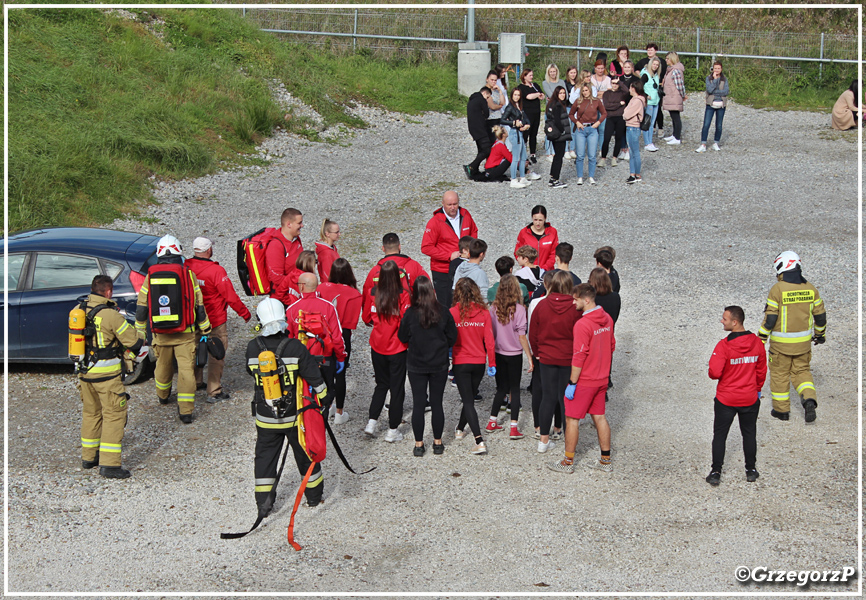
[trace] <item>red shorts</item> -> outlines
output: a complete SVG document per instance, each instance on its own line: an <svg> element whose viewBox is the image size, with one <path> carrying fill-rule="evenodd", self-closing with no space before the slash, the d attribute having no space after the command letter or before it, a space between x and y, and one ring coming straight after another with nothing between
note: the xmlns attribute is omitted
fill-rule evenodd
<svg viewBox="0 0 866 600"><path fill-rule="evenodd" d="M605 415L605 397L608 387L605 383L604 385L587 387L578 385L575 390L574 399L570 400L566 397L564 400L566 417L578 419L583 419L587 413L594 415Z"/></svg>

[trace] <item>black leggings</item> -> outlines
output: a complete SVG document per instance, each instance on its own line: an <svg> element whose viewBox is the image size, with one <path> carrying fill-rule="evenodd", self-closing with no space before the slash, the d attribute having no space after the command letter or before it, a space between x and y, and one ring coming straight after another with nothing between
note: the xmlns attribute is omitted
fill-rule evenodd
<svg viewBox="0 0 866 600"><path fill-rule="evenodd" d="M485 371L485 364L454 364L452 368L455 382L462 401L463 406L456 430L462 431L468 423L475 439L481 437L481 433L477 414L474 404L474 399Z"/></svg>
<svg viewBox="0 0 866 600"><path fill-rule="evenodd" d="M522 354L510 356L496 353L496 373L495 377L497 388L494 398L491 413L491 417L497 417L503 400L510 392L511 421L518 421L520 405L520 384L522 372L523 358Z"/></svg>
<svg viewBox="0 0 866 600"><path fill-rule="evenodd" d="M612 136L614 139L613 157L617 157L624 144L625 134L625 122L622 116L609 116L606 121L604 134L601 149L601 157L606 159L609 143Z"/></svg>
<svg viewBox="0 0 866 600"><path fill-rule="evenodd" d="M482 173L476 172L473 177L473 181L486 182L497 182L502 181L503 176L508 179L507 173L510 169L511 163L505 159L498 165L489 169L487 169Z"/></svg>
<svg viewBox="0 0 866 600"><path fill-rule="evenodd" d="M563 141L552 142L554 152L554 156L550 172L550 177L555 180L559 179L567 141L563 140Z"/></svg>
<svg viewBox="0 0 866 600"><path fill-rule="evenodd" d="M569 382L571 371L571 366L564 366L548 365L540 363L540 376L542 392L539 420L540 434L549 436L551 421L557 410L564 412L564 394Z"/></svg>
<svg viewBox="0 0 866 600"><path fill-rule="evenodd" d="M336 408L342 410L344 406L346 394L346 374L349 367L349 363L351 352L351 347L352 329L344 329L342 332L346 353L346 357L344 365L344 369L340 373L336 373L334 385L335 389L335 394Z"/></svg>
<svg viewBox="0 0 866 600"><path fill-rule="evenodd" d="M536 113L527 112L527 117L529 117L530 123L530 128L523 132L524 140L528 145L530 155L535 155L537 147L537 136L541 117L540 112Z"/></svg>
<svg viewBox="0 0 866 600"><path fill-rule="evenodd" d="M431 422L434 439L441 439L444 428L443 396L448 377L448 368L439 372L433 373L421 373L409 372L408 377L413 397L413 411L411 420L415 441L419 442L423 441L425 421L425 407L427 403L429 386L429 403L431 407Z"/></svg>
<svg viewBox="0 0 866 600"><path fill-rule="evenodd" d="M739 415L739 425L742 436L746 470L755 469L757 448L756 439L756 423L759 413L760 403L759 399L751 406L740 407L726 406L714 398L714 434L712 444L712 470L721 472L725 456L727 436L735 416Z"/></svg>
<svg viewBox="0 0 866 600"><path fill-rule="evenodd" d="M369 419L377 420L382 412L387 394L390 390L389 429L396 429L402 421L402 416L405 394L406 364L406 351L391 355L381 354L371 349L371 357L375 381L375 386L369 410Z"/></svg>
<svg viewBox="0 0 866 600"><path fill-rule="evenodd" d="M671 119L673 126L673 131L672 135L678 140L681 140L682 126L680 115L680 111L669 111Z"/></svg>
<svg viewBox="0 0 866 600"><path fill-rule="evenodd" d="M479 170L481 163L489 157L492 147L492 143L487 136L482 137L474 140L477 148L477 154L474 160L469 165L473 172L477 172Z"/></svg>

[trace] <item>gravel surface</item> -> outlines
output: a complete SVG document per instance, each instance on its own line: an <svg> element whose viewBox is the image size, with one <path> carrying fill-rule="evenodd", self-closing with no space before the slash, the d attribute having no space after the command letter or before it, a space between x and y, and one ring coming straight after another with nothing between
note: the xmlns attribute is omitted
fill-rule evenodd
<svg viewBox="0 0 866 600"><path fill-rule="evenodd" d="M442 592L694 592L802 592L794 583L737 584L736 566L825 570L857 565L858 498L857 287L857 156L854 136L830 133L828 115L760 110L729 104L721 152L696 153L704 107L695 97L686 103L683 145L643 154L643 185L626 186L627 164L597 171L598 185L577 187L573 164L562 167L567 189L546 188L547 161L541 161L543 180L524 190L470 182L460 170L475 154L464 120L434 113L410 117L359 107L370 128L336 136L338 143L312 143L280 132L260 147L268 167L250 167L191 180L155 183L156 205L111 227L160 235L171 231L190 250L193 237L204 234L215 240L215 256L235 279L235 240L264 226L274 226L283 208L294 205L305 213L304 243L311 248L323 217L339 221L345 239L339 249L353 264L360 281L380 255L381 235L392 230L400 234L404 251L429 266L419 247L425 223L447 189L456 189L490 247L484 267L495 281L494 259L509 252L533 205L545 204L562 240L575 245L574 271L584 279L593 266L592 253L600 244L615 246L623 299L608 416L612 426L615 470L611 475L587 468L599 454L595 430L583 422L574 475L555 474L545 467L562 452L538 455L533 437L511 442L503 432L488 436L489 456L470 456L470 441L452 438L459 407L456 387L446 389L446 454L414 458L409 423L401 426L405 441L384 443L385 415L376 440L361 434L373 385L365 326L356 330L347 404L352 420L337 428L342 447L356 469L378 467L368 475L351 475L331 452L325 462L325 504L299 510L295 537L305 548L295 553L284 538L299 477L288 463L274 512L256 532L241 540L219 540L220 532L245 531L255 519L253 484L254 427L249 412L252 384L243 369L244 346L253 332L231 312L228 364L223 378L232 400L209 406L200 391L193 425L181 425L174 406L157 404L152 380L133 386L123 460L134 476L126 481L109 481L79 468L80 404L70 369L9 365L8 590L19 592ZM732 428L722 485L715 489L703 482L710 466L714 386L705 373L709 356L724 332L719 322L723 306L740 303L754 332L773 278L771 260L784 248L800 252L806 276L824 296L829 319L828 342L814 351L812 364L819 397L818 420L807 427L797 401L787 424L770 418L767 398L758 425L758 482L745 483L739 430ZM857 591L856 577L847 583L813 584L807 592ZM482 420L491 408L493 381L485 378L479 410ZM520 428L533 431L527 393Z"/></svg>

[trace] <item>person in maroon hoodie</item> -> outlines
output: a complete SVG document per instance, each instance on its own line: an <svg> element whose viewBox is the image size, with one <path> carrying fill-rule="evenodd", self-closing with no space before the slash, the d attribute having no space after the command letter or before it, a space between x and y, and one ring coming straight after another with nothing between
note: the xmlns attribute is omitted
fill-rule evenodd
<svg viewBox="0 0 866 600"><path fill-rule="evenodd" d="M423 254L430 256L432 277L438 300L445 308L451 309L452 289L453 280L449 276L449 263L459 256L458 242L460 238L467 235L478 239L478 229L468 210L459 206L459 197L456 191L448 191L443 194L442 207L436 210L427 224L423 235L421 249Z"/></svg>
<svg viewBox="0 0 866 600"><path fill-rule="evenodd" d="M227 328L227 306L231 306L233 310L248 323L251 317L250 311L238 296L224 268L212 259L213 252L212 241L204 237L197 237L193 243L194 257L184 263L195 274L201 289L205 310L213 327L211 335L220 339L225 349L228 349ZM221 378L224 367L224 359L220 360L210 357L207 368L208 372L207 383L203 382L203 368L199 367L195 368L196 389L207 389L207 403L215 403L229 398L229 394L222 389Z"/></svg>
<svg viewBox="0 0 866 600"><path fill-rule="evenodd" d="M571 274L562 270L553 274L547 296L541 300L532 312L529 329L529 340L533 355L539 362L539 378L541 383L542 397L539 412L539 437L538 452L543 453L555 446L550 437L551 422L556 409L563 410L563 397L569 378L572 355L573 329L575 323L580 317L580 313L575 310L571 294L573 287ZM561 432L554 431L554 435L560 438Z"/></svg>
<svg viewBox="0 0 866 600"><path fill-rule="evenodd" d="M477 414L474 404L474 399L485 371L485 361L489 364L487 371L488 376L494 377L496 372L495 353L495 344L491 317L477 284L469 278L463 278L458 281L454 290L454 305L450 310L457 327L457 339L452 350L452 366L455 382L463 403L463 407L456 430L455 439L462 439L467 421L475 440L475 445L471 451L472 455L487 454L487 448L482 436Z"/></svg>
<svg viewBox="0 0 866 600"><path fill-rule="evenodd" d="M351 266L345 258L337 258L330 268L329 281L319 284L317 291L321 297L335 305L342 330L342 335L346 356L343 370L335 376L335 401L331 406L331 414L334 418L334 425L343 424L349 420L349 414L343 410L346 396L346 373L350 365L352 332L356 329L362 309L362 299L361 294L357 289L357 281Z"/></svg>
<svg viewBox="0 0 866 600"><path fill-rule="evenodd" d="M412 287L417 278L423 275L429 278L428 274L418 262L406 255L402 254L402 249L399 237L396 233L391 232L384 235L382 239L382 249L384 256L371 269L366 278L362 287L362 299L364 310L369 310L373 302L374 289L378 280L380 271L383 264L390 260L396 263L400 271L402 284L407 294L411 294Z"/></svg>
<svg viewBox="0 0 866 600"><path fill-rule="evenodd" d="M545 271L553 269L555 260L555 249L559 243L557 230L547 221L547 209L541 205L536 205L531 210L531 223L520 230L514 250L515 257L517 257L517 250L523 246L528 245L536 249L539 253L535 263Z"/></svg>
<svg viewBox="0 0 866 600"><path fill-rule="evenodd" d="M743 309L738 306L728 306L724 310L721 320L724 330L732 333L717 343L709 362L709 377L718 381L714 406L714 434L712 444L712 468L705 481L714 486L719 485L725 454L726 439L734 417L738 415L745 458L746 481L755 482L759 476L756 466L756 423L759 413L761 392L767 373L767 361L764 347L758 336L746 330L743 325L745 317Z"/></svg>
<svg viewBox="0 0 866 600"><path fill-rule="evenodd" d="M608 376L615 344L612 318L599 306L595 304L596 291L591 284L585 283L575 286L573 294L575 307L583 315L575 324L573 330L573 351L570 377L564 396L566 423L565 448L565 458L548 466L551 470L568 473L574 473L573 460L579 436L579 421L589 413L596 428L601 452L600 461L591 466L607 472L612 472L610 448L610 427L605 416L605 398Z"/></svg>
<svg viewBox="0 0 866 600"><path fill-rule="evenodd" d="M368 436L374 436L377 422L385 403L386 396L390 391L389 422L389 429L384 438L386 442L396 442L402 440L403 436L398 430L402 418L405 393L405 383L407 368L407 345L400 341L397 334L402 317L410 305L410 297L401 284L400 269L393 260L388 260L381 267L377 284L374 290L374 302L363 309L362 318L366 325L373 327L369 340L371 351L371 360L374 372L375 386L369 410L369 419L364 431Z"/></svg>

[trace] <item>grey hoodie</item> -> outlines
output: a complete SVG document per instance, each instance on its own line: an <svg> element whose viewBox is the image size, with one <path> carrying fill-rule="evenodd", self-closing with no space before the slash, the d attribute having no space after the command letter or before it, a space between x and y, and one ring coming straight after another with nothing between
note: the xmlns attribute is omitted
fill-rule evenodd
<svg viewBox="0 0 866 600"><path fill-rule="evenodd" d="M485 272L479 264L472 263L467 260L458 266L455 272L454 278L451 289L455 289L458 281L462 278L466 277L474 280L480 289L482 298L486 299L489 286L489 281Z"/></svg>

